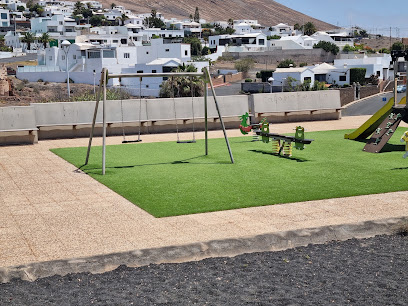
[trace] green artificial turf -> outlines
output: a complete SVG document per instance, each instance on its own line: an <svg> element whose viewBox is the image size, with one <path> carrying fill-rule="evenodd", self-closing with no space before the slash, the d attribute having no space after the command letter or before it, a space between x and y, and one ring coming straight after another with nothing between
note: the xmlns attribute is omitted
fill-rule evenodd
<svg viewBox="0 0 408 306"><path fill-rule="evenodd" d="M156 217L162 217L257 206L369 194L408 190L408 159L402 159L405 147L399 140L405 129L399 128L381 155L363 152L364 143L343 139L344 134L351 131L333 131L306 133L306 137L316 140L302 151L293 150L293 158L285 158L271 154L271 143L251 142L251 137L230 138L230 143L236 163L231 165L224 139L209 139L209 156L204 156L204 141L198 141L194 144L178 144L174 142L158 143L138 143L107 146L106 176L101 176L101 147L93 147L89 164L81 169L100 182ZM54 149L51 151L78 167L84 164L86 153L86 147Z"/></svg>

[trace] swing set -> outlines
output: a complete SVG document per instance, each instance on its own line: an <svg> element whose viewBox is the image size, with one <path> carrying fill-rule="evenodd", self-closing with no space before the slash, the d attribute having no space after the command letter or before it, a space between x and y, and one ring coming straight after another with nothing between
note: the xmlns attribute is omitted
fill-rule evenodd
<svg viewBox="0 0 408 306"><path fill-rule="evenodd" d="M99 102L102 102L103 139L102 144L102 175L105 175L106 169L106 129L107 125L106 118L106 90L109 79L113 79L117 78L121 81L122 78L139 78L139 123L139 130L137 140L127 140L124 127L123 100L121 99L121 106L123 143L138 142L142 141L140 137L141 133L141 87L142 79L146 77L171 77L171 87L174 110L174 116L176 121L177 139L177 143L196 143L195 135L194 100L194 92L193 77L201 77L204 84L204 109L205 131L205 155L208 155L208 99L207 84L209 84L211 89L220 122L229 154L231 163L234 163L234 159L232 153L222 117L215 92L208 69L204 67L202 72L181 72L159 73L137 73L115 74L109 74L107 69L103 68L101 72L101 76L98 93L96 99L91 131L87 151L86 160L84 165L88 165L98 110L99 106ZM184 141L179 139L179 132L178 123L173 86L173 77L190 77L192 89L192 101L193 139Z"/></svg>

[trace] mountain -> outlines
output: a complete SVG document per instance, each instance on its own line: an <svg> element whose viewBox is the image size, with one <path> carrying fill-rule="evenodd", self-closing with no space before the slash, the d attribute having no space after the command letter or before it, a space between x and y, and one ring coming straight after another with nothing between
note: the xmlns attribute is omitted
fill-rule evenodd
<svg viewBox="0 0 408 306"><path fill-rule="evenodd" d="M270 26L280 23L285 23L292 25L297 23L301 25L310 21L320 30L327 30L337 27L323 21L316 19L289 8L272 0L202 0L200 1L186 0L115 0L115 5L121 5L135 13L149 13L153 8L163 14L165 18L175 17L183 20L188 18L190 14L194 15L195 9L198 6L200 17L208 22L213 21L226 21L230 18L235 19L256 19L261 25ZM104 7L110 7L112 0L100 0Z"/></svg>

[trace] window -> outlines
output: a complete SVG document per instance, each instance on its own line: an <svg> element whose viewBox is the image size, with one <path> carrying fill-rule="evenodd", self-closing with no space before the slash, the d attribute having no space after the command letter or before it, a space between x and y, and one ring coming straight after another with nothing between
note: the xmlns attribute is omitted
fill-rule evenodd
<svg viewBox="0 0 408 306"><path fill-rule="evenodd" d="M113 40L113 43L118 43L118 40Z"/></svg>
<svg viewBox="0 0 408 306"><path fill-rule="evenodd" d="M169 52L169 49L165 49L165 52Z"/></svg>
<svg viewBox="0 0 408 306"><path fill-rule="evenodd" d="M156 73L158 71L156 70L152 70L152 73Z"/></svg>
<svg viewBox="0 0 408 306"><path fill-rule="evenodd" d="M265 40L263 39L259 39L259 45L264 45L265 44Z"/></svg>
<svg viewBox="0 0 408 306"><path fill-rule="evenodd" d="M311 77L306 77L305 76L304 81L311 81Z"/></svg>
<svg viewBox="0 0 408 306"><path fill-rule="evenodd" d="M185 56L188 56L188 50L185 50Z"/></svg>
<svg viewBox="0 0 408 306"><path fill-rule="evenodd" d="M81 50L81 56L84 57L86 56L86 50Z"/></svg>
<svg viewBox="0 0 408 306"><path fill-rule="evenodd" d="M130 53L125 53L123 54L124 58L130 58Z"/></svg>
<svg viewBox="0 0 408 306"><path fill-rule="evenodd" d="M76 59L76 55L73 55L73 59L75 60Z"/></svg>
<svg viewBox="0 0 408 306"><path fill-rule="evenodd" d="M2 26L5 27L9 26L8 25L7 22L2 22Z"/></svg>
<svg viewBox="0 0 408 306"><path fill-rule="evenodd" d="M137 73L143 73L143 70L138 70Z"/></svg>
<svg viewBox="0 0 408 306"><path fill-rule="evenodd" d="M127 44L127 39L121 39L121 44Z"/></svg>
<svg viewBox="0 0 408 306"><path fill-rule="evenodd" d="M377 76L380 76L381 75L380 71L378 71L376 72Z"/></svg>
<svg viewBox="0 0 408 306"><path fill-rule="evenodd" d="M149 51L146 51L146 54L149 54Z"/></svg>
<svg viewBox="0 0 408 306"><path fill-rule="evenodd" d="M114 50L103 50L103 58L115 58L115 54Z"/></svg>
<svg viewBox="0 0 408 306"><path fill-rule="evenodd" d="M59 25L63 25L63 22L61 21L59 21Z"/></svg>
<svg viewBox="0 0 408 306"><path fill-rule="evenodd" d="M347 80L346 77L347 76L339 76L339 81L344 82Z"/></svg>
<svg viewBox="0 0 408 306"><path fill-rule="evenodd" d="M149 88L149 85L146 85L146 88Z"/></svg>
<svg viewBox="0 0 408 306"><path fill-rule="evenodd" d="M101 58L101 55L99 51L92 51L88 52L88 58L92 59L92 58L96 59L94 58Z"/></svg>
<svg viewBox="0 0 408 306"><path fill-rule="evenodd" d="M7 19L7 14L5 13L1 13L1 19Z"/></svg>

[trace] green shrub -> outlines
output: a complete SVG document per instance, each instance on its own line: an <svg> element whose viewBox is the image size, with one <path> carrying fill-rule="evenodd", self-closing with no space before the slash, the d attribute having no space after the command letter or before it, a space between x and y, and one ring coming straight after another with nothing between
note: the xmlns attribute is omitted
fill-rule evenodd
<svg viewBox="0 0 408 306"><path fill-rule="evenodd" d="M282 61L278 64L279 65L276 67L280 68L289 68L291 64L292 65L294 66L292 67L296 67L296 65L292 59L287 59Z"/></svg>
<svg viewBox="0 0 408 306"><path fill-rule="evenodd" d="M324 41L320 41L320 42L314 45L313 47L314 49L319 48L320 48L326 51L326 52L330 52L335 55L337 55L338 54L340 50L338 46L335 44L330 42Z"/></svg>
<svg viewBox="0 0 408 306"><path fill-rule="evenodd" d="M274 70L261 70L259 73L258 71L256 77L262 79L262 82L268 82L268 80L271 76L272 77Z"/></svg>
<svg viewBox="0 0 408 306"><path fill-rule="evenodd" d="M246 81L244 82L248 83L253 82L253 80L249 78L248 78L244 80Z"/></svg>
<svg viewBox="0 0 408 306"><path fill-rule="evenodd" d="M300 63L299 66L299 67L303 67L308 66L308 63L302 62L304 63Z"/></svg>
<svg viewBox="0 0 408 306"><path fill-rule="evenodd" d="M278 40L282 37L278 35L274 35L272 36L267 36L267 40Z"/></svg>
<svg viewBox="0 0 408 306"><path fill-rule="evenodd" d="M38 79L37 81L38 83L43 82L44 82L43 79Z"/></svg>
<svg viewBox="0 0 408 306"><path fill-rule="evenodd" d="M365 80L366 68L351 68L350 71L350 83L360 83L362 86L365 82Z"/></svg>
<svg viewBox="0 0 408 306"><path fill-rule="evenodd" d="M243 72L245 74L251 69L255 66L255 61L251 58L244 58L235 62L235 70L236 68L239 72Z"/></svg>

